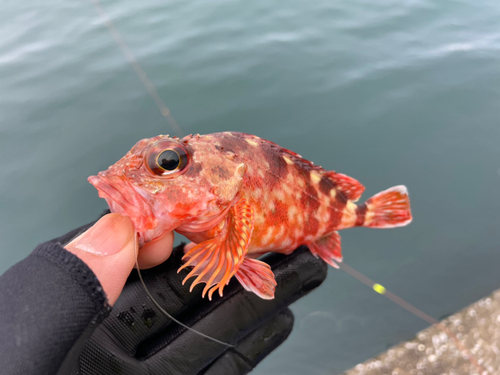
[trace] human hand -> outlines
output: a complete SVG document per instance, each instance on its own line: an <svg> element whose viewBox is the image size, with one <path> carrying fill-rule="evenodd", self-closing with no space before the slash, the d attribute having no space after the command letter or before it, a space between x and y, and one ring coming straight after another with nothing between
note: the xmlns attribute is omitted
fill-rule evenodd
<svg viewBox="0 0 500 375"><path fill-rule="evenodd" d="M290 255L271 254L264 259L271 265L277 281L276 295L274 300L264 300L245 290L235 279L225 288L223 297L215 296L212 301L201 298L202 285L197 286L189 293L189 283L183 286L182 281L188 271L176 272L182 263L183 250L181 245L172 254L169 260L154 268L142 272L144 280L150 292L163 308L180 321L201 332L234 346L228 347L209 340L187 330L163 315L148 297L136 273L131 274L120 297L113 307L113 313L99 325L86 344L71 374L91 375L98 374L105 375L119 373L124 374L151 375L162 374L177 375L184 374L225 375L246 374L286 339L293 326L293 313L286 307L319 286L327 276L326 264L313 256L305 246Z"/></svg>
<svg viewBox="0 0 500 375"><path fill-rule="evenodd" d="M126 280L134 265L134 230L128 218L111 213L99 221L76 229L62 236L38 245L29 256L13 266L0 277L0 313L4 324L0 325L0 365L3 373L22 374L148 374L245 374L287 338L293 324L293 315L286 307L319 285L326 276L326 264L311 255L305 246L287 257L275 254L268 258L278 283L275 300L263 300L246 290L236 281L230 282L221 299L218 295L211 301L201 298L201 285L189 293L189 286L181 284L188 271L176 272L182 263L183 249L179 248L167 262L144 272L144 279L151 293L163 308L182 322L205 334L232 345L228 347L202 337L164 317L147 296L134 271ZM171 255L172 233L140 249L139 262L141 268L148 268L165 260ZM114 304L113 311L108 303Z"/></svg>
<svg viewBox="0 0 500 375"><path fill-rule="evenodd" d="M134 228L128 217L117 214L107 214L64 247L85 262L98 278L108 298L110 304L114 304L113 313L99 325L88 341L80 343L85 346L79 358L68 359L64 372L72 368L73 374L111 374L117 367L130 374L244 374L248 372L285 340L293 327L293 315L287 306L319 286L326 276L326 265L311 255L307 248L299 249L289 256L274 254L267 257L278 282L275 300L266 301L244 290L239 283L233 281L228 285L222 298L216 297L211 301L201 298L201 285L189 293L189 285L180 284L188 271L176 272L182 263L183 250L181 246L174 251L172 258L165 262L172 254L173 233L169 233L141 248L138 255L139 267L143 269L158 266L143 272L144 280L150 292L163 308L182 322L203 333L235 346L229 347L208 340L184 328L163 315L147 296L135 272L131 272L135 264Z"/></svg>
<svg viewBox="0 0 500 375"><path fill-rule="evenodd" d="M104 216L91 227L66 245L65 249L74 254L84 262L94 272L107 296L110 306L115 303L123 288L127 279L136 263L135 244L135 231L132 223L128 217L116 213L112 213ZM168 232L154 241L144 245L138 253L138 262L141 269L150 268L162 263L169 258L172 251L172 246L174 237L172 232Z"/></svg>

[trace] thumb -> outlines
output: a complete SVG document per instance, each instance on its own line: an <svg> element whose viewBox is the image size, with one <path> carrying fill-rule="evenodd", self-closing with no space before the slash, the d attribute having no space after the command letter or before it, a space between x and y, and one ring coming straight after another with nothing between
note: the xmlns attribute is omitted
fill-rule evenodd
<svg viewBox="0 0 500 375"><path fill-rule="evenodd" d="M65 246L66 250L74 254L87 264L97 277L103 288L111 305L115 303L123 288L127 279L135 264L135 230L133 225L129 218L116 213L112 213L103 217L89 229L81 235Z"/></svg>

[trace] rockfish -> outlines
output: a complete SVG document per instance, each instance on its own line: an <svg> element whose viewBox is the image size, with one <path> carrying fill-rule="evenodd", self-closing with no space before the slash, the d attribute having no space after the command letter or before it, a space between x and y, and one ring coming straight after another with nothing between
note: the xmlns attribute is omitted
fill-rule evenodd
<svg viewBox="0 0 500 375"><path fill-rule="evenodd" d="M300 245L306 245L312 253L334 267L342 261L341 242L338 230L359 226L378 228L403 227L411 222L410 205L406 186L396 186L375 195L362 204L355 205L365 188L358 181L343 174L325 170L304 159L298 154L256 136L237 132L223 132L205 135L190 135L180 139L162 135L140 141L121 159L107 170L89 178L89 182L98 189L100 197L105 198L112 212L128 215L138 233L140 246L161 236L166 232L175 230L197 244L184 254L185 264L180 268L193 267L183 282L196 275L190 289L200 283L207 283L202 294L210 299L217 289L222 297L224 287L234 275L245 289L265 299L273 299L276 282L270 267L256 258L267 252L291 253Z"/></svg>

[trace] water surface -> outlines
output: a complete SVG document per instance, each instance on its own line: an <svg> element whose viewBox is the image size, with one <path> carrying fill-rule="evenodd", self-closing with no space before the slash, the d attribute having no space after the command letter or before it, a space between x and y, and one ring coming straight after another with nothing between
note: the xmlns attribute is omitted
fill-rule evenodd
<svg viewBox="0 0 500 375"><path fill-rule="evenodd" d="M496 1L314 1L213 1L107 0L102 3L186 134L231 130L252 133L282 145L323 166L355 177L366 186L365 198L396 184L406 184L410 190L415 221L410 227L383 231L362 228L342 231L344 260L350 265L436 318L454 312L499 287L500 239L500 4ZM171 131L89 1L69 2L55 0L18 2L2 0L0 20L0 273L27 255L39 243L95 219L106 206L85 178L113 164L139 139ZM288 340L256 369L254 374L338 374L423 329L426 323L380 296L346 274L332 269L323 286L291 307L296 317L295 328Z"/></svg>

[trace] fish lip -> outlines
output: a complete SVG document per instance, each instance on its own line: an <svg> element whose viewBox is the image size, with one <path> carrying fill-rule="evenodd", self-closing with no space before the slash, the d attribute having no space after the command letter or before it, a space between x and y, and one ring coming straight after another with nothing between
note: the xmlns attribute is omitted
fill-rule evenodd
<svg viewBox="0 0 500 375"><path fill-rule="evenodd" d="M113 202L119 204L125 211L126 207L126 203L129 203L125 196L119 191L102 178L99 176L90 176L88 179L89 183L93 185L98 191L100 196L108 201L108 205L110 202L107 200L109 199Z"/></svg>
<svg viewBox="0 0 500 375"><path fill-rule="evenodd" d="M109 177L100 173L96 176L90 176L88 180L98 191L100 197L106 200L111 211L125 215L129 217L133 223L136 231L141 232L156 227L156 219L153 214L150 206L143 196L140 195L126 179L118 176L113 176Z"/></svg>

